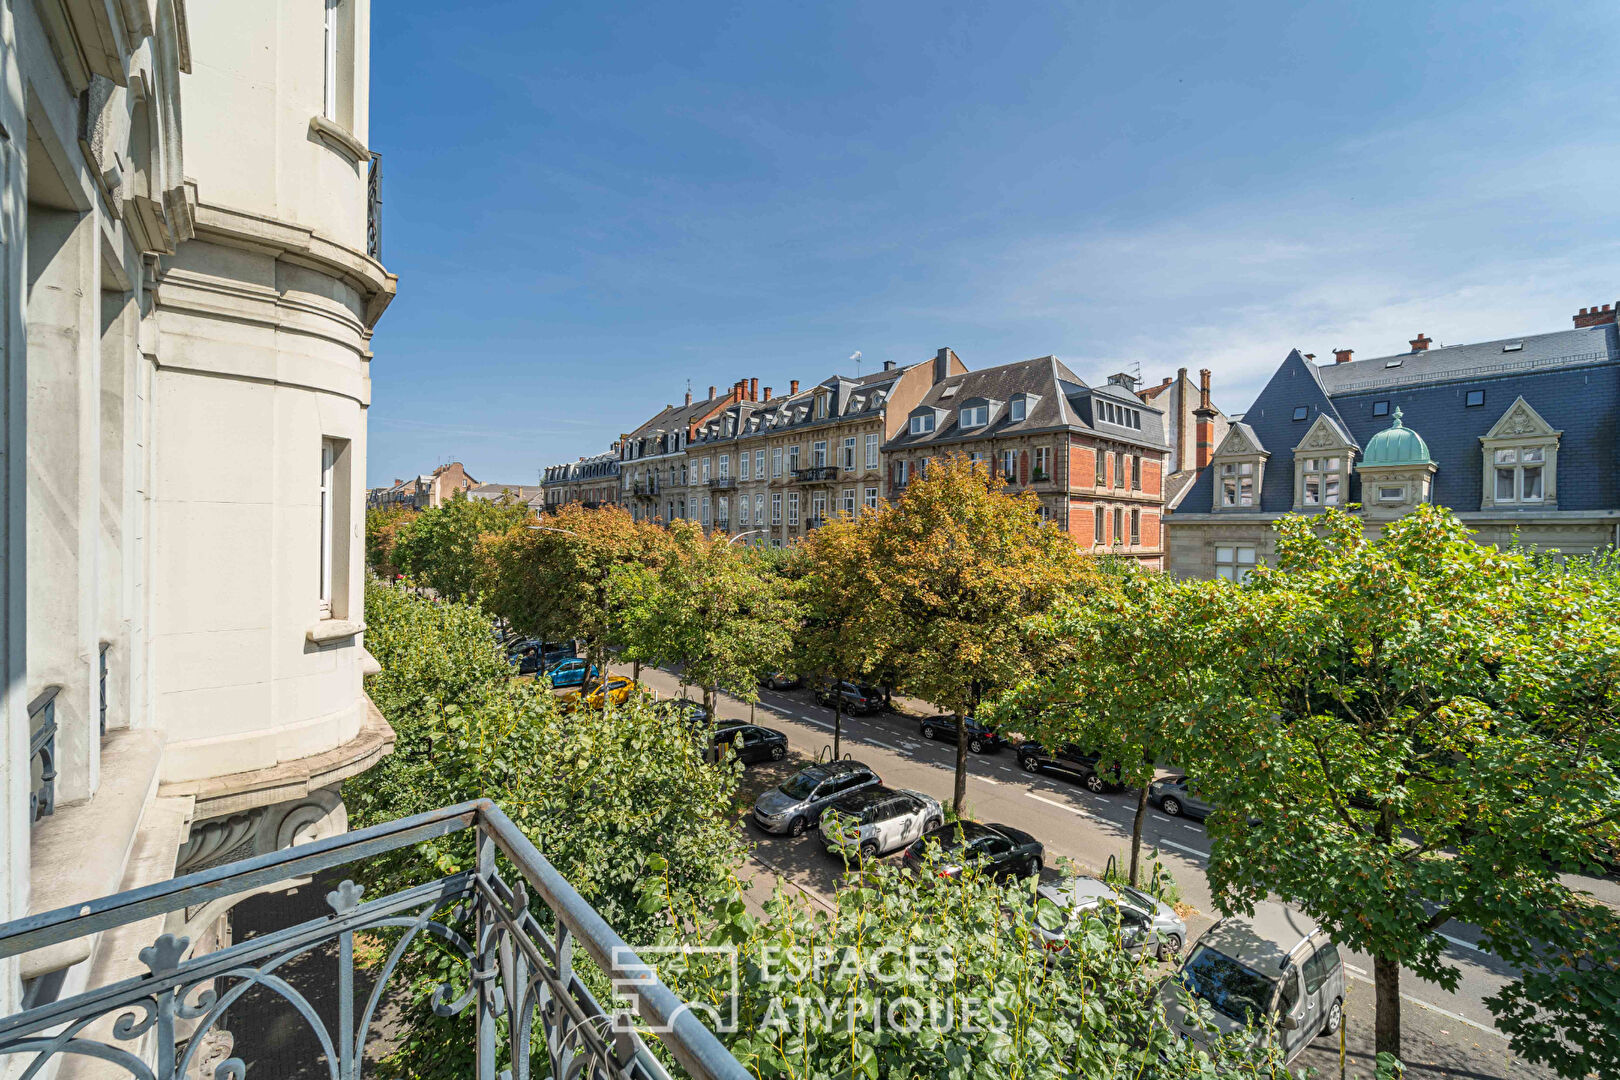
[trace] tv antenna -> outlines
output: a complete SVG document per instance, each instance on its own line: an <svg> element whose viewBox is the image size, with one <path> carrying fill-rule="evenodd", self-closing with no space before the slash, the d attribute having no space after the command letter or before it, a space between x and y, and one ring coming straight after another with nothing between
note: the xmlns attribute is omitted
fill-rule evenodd
<svg viewBox="0 0 1620 1080"><path fill-rule="evenodd" d="M848 358L856 363L857 374L857 378L860 378L861 368L862 352L857 350Z"/></svg>

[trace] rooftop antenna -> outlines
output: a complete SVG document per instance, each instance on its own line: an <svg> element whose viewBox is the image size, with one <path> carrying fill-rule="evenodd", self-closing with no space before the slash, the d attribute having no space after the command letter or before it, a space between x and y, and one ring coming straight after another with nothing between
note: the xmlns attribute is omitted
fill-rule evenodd
<svg viewBox="0 0 1620 1080"><path fill-rule="evenodd" d="M856 362L857 375L857 379L859 379L861 372L861 366L862 352L858 350L853 353L849 359Z"/></svg>

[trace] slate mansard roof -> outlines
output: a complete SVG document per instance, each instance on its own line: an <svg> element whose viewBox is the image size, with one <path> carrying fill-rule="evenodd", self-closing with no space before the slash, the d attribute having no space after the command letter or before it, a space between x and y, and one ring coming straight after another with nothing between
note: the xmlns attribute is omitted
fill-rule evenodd
<svg viewBox="0 0 1620 1080"><path fill-rule="evenodd" d="M1155 450L1168 450L1164 412L1159 407L1146 403L1127 387L1113 383L1091 388L1054 355L949 376L932 386L912 414L931 408L940 413L934 432L912 435L908 425L884 446L887 451L939 447L943 453L954 444L1056 430L1085 433ZM982 401L994 404L986 425L963 429L958 426L958 410L963 404ZM1104 398L1140 415L1140 429L1103 420L1097 403ZM1033 395L1022 421L1011 421L1011 400L1020 395Z"/></svg>
<svg viewBox="0 0 1620 1080"><path fill-rule="evenodd" d="M1389 426L1395 409L1401 409L1403 423L1423 438L1437 467L1431 500L1458 511L1479 510L1483 487L1482 438L1521 396L1553 428L1562 431L1558 454L1557 508L1561 511L1596 511L1620 508L1620 339L1615 325L1610 324L1321 366L1314 365L1295 350L1289 354L1243 416L1243 424L1269 454L1257 511L1273 515L1293 510L1293 450L1320 415L1327 415L1360 447ZM1206 467L1178 508L1181 513L1208 513L1213 508L1214 467ZM1484 392L1483 405L1468 406L1469 392ZM1361 501L1358 478L1353 479L1348 501ZM1304 420L1293 419L1300 406L1308 409Z"/></svg>

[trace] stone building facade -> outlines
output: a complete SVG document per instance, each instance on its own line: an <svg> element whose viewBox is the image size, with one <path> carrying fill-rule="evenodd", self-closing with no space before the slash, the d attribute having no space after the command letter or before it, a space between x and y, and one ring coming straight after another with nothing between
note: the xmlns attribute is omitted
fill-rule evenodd
<svg viewBox="0 0 1620 1080"><path fill-rule="evenodd" d="M288 7L147 0L92 4L16 0L0 13L0 180L7 187L0 269L0 377L3 381L0 557L1 713L8 733L1 806L6 850L0 921L87 900L223 861L342 831L347 825L338 785L386 753L393 734L364 695L363 516L372 330L397 288L381 261L375 161L368 148L368 0ZM139 973L146 923L10 960L0 976L6 1011ZM229 939L226 900L189 913L177 932L199 953Z"/></svg>
<svg viewBox="0 0 1620 1080"><path fill-rule="evenodd" d="M689 390L683 404L667 406L637 429L622 436L619 444L621 464L621 497L637 520L670 520L687 517L686 448L695 430L727 407L744 399L743 382L739 381L723 395L717 395L715 386L710 386L707 398L695 403Z"/></svg>
<svg viewBox="0 0 1620 1080"><path fill-rule="evenodd" d="M1199 383L1193 383L1186 368L1180 368L1175 377L1167 377L1156 386L1139 389L1138 397L1164 410L1167 441L1170 447L1165 486L1166 507L1175 507L1225 436L1230 420L1211 400L1211 370L1201 369Z"/></svg>
<svg viewBox="0 0 1620 1080"><path fill-rule="evenodd" d="M888 489L897 498L934 458L958 453L983 462L1012 488L1036 493L1043 516L1065 530L1087 551L1113 552L1151 568L1161 568L1164 552L1161 527L1167 447L1164 411L1136 395L1134 377L1116 374L1104 386L1089 387L1057 358L1049 356L982 370L955 372L935 382L905 417L905 425L884 445Z"/></svg>
<svg viewBox="0 0 1620 1080"><path fill-rule="evenodd" d="M1295 349L1288 355L1242 419L1234 424L1168 521L1171 571L1181 576L1242 579L1253 567L1275 562L1275 521L1284 515L1322 513L1327 507L1355 505L1371 535L1422 501L1447 506L1487 544L1550 547L1569 553L1590 553L1620 541L1620 446L1614 434L1620 419L1620 349L1613 308L1581 310L1570 330L1437 349L1420 333L1404 353L1356 362L1350 350L1337 350L1334 363L1319 366Z"/></svg>
<svg viewBox="0 0 1620 1080"><path fill-rule="evenodd" d="M551 512L571 503L580 503L589 508L618 504L620 500L620 452L616 443L609 451L589 457L582 457L575 462L547 467L543 473L542 489L545 508Z"/></svg>

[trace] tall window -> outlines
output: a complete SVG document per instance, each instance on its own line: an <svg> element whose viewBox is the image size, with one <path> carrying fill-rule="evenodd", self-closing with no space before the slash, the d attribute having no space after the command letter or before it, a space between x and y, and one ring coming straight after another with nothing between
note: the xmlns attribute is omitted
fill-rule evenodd
<svg viewBox="0 0 1620 1080"><path fill-rule="evenodd" d="M1142 484L1142 459L1139 454L1132 459L1131 482L1132 489L1137 490L1141 490Z"/></svg>
<svg viewBox="0 0 1620 1080"><path fill-rule="evenodd" d="M825 440L815 440L812 446L812 461L811 463L813 467L823 467L827 465L827 444Z"/></svg>
<svg viewBox="0 0 1620 1080"><path fill-rule="evenodd" d="M771 524L776 525L781 524L782 518L782 497L780 493L772 493L771 498Z"/></svg>
<svg viewBox="0 0 1620 1080"><path fill-rule="evenodd" d="M811 523L818 526L825 520L826 512L826 494L818 491L812 494L811 505Z"/></svg>
<svg viewBox="0 0 1620 1080"><path fill-rule="evenodd" d="M765 453L764 449L759 449L754 452L754 472L756 477L761 480L765 479L766 474L765 469Z"/></svg>
<svg viewBox="0 0 1620 1080"><path fill-rule="evenodd" d="M787 526L797 526L799 522L800 496L798 492L790 492L788 499L788 511Z"/></svg>
<svg viewBox="0 0 1620 1080"><path fill-rule="evenodd" d="M1047 480L1051 478L1050 458L1052 453L1049 446L1040 446L1035 449L1033 470L1034 470L1033 480Z"/></svg>
<svg viewBox="0 0 1620 1080"><path fill-rule="evenodd" d="M1106 513L1103 507L1097 506L1094 511L1094 544L1102 545L1106 543Z"/></svg>
<svg viewBox="0 0 1620 1080"><path fill-rule="evenodd" d="M1001 470L1003 475L1008 482L1014 482L1017 478L1017 450L1003 450L1001 454Z"/></svg>
<svg viewBox="0 0 1620 1080"><path fill-rule="evenodd" d="M866 469L877 469L879 465L879 448L880 438L878 434L866 434L865 441L865 460L864 464Z"/></svg>
<svg viewBox="0 0 1620 1080"><path fill-rule="evenodd" d="M762 527L765 523L765 501L763 493L754 495L754 524Z"/></svg>
<svg viewBox="0 0 1620 1080"><path fill-rule="evenodd" d="M1113 511L1113 537L1115 543L1122 543L1125 535L1123 525L1123 508L1119 507L1115 507Z"/></svg>
<svg viewBox="0 0 1620 1080"><path fill-rule="evenodd" d="M718 500L718 507L717 520L720 528L728 528L730 521L728 497L721 495Z"/></svg>
<svg viewBox="0 0 1620 1080"><path fill-rule="evenodd" d="M1494 500L1497 504L1510 503L1537 504L1544 502L1544 483L1545 451L1543 447L1498 448L1494 453Z"/></svg>
<svg viewBox="0 0 1620 1080"><path fill-rule="evenodd" d="M739 455L738 463L739 467L739 479L742 481L747 481L751 479L750 462L750 456L748 452L744 452Z"/></svg>
<svg viewBox="0 0 1620 1080"><path fill-rule="evenodd" d="M1114 466L1114 487L1119 488L1124 487L1127 470L1127 456L1121 451L1116 451Z"/></svg>
<svg viewBox="0 0 1620 1080"><path fill-rule="evenodd" d="M706 495L702 497L701 506L701 519L702 523L705 528L709 527L711 523L711 497Z"/></svg>
<svg viewBox="0 0 1620 1080"><path fill-rule="evenodd" d="M1130 542L1132 546L1136 546L1140 544L1141 528L1140 509L1134 508L1130 511Z"/></svg>
<svg viewBox="0 0 1620 1080"><path fill-rule="evenodd" d="M711 468L711 458L706 457L701 460L701 478L703 482L707 482L710 478Z"/></svg>
<svg viewBox="0 0 1620 1080"><path fill-rule="evenodd" d="M909 482L910 464L907 460L899 460L894 463L894 482L897 487L903 487Z"/></svg>
<svg viewBox="0 0 1620 1080"><path fill-rule="evenodd" d="M322 439L321 447L319 490L320 516L318 589L319 613L325 617L331 617L333 590L333 556L335 543L334 512L334 489L337 448L334 440Z"/></svg>
<svg viewBox="0 0 1620 1080"><path fill-rule="evenodd" d="M878 509L879 488L875 486L867 486L864 490L864 506L866 510L870 511Z"/></svg>
<svg viewBox="0 0 1620 1080"><path fill-rule="evenodd" d="M353 37L353 6L351 0L325 0L323 28L323 96L322 113L328 119L346 128L352 127L353 72L353 50L350 44Z"/></svg>
<svg viewBox="0 0 1620 1080"><path fill-rule="evenodd" d="M773 478L780 478L783 474L783 448L779 446L772 449L772 470L771 474Z"/></svg>
<svg viewBox="0 0 1620 1080"><path fill-rule="evenodd" d="M1253 463L1222 463L1221 468L1221 505L1231 507L1245 507L1254 505L1255 501Z"/></svg>
<svg viewBox="0 0 1620 1080"><path fill-rule="evenodd" d="M1094 451L1096 465L1095 476L1095 487L1101 487L1106 486L1107 476L1107 453L1099 449Z"/></svg>
<svg viewBox="0 0 1620 1080"><path fill-rule="evenodd" d="M1305 459L1301 476L1302 505L1307 506L1337 506L1341 504L1342 488L1341 457Z"/></svg>
<svg viewBox="0 0 1620 1080"><path fill-rule="evenodd" d="M856 498L856 491L853 487L842 490L841 503L841 512L852 518L855 515L857 507Z"/></svg>
<svg viewBox="0 0 1620 1080"><path fill-rule="evenodd" d="M719 456L718 475L719 479L728 479L730 475L730 454L723 454Z"/></svg>
<svg viewBox="0 0 1620 1080"><path fill-rule="evenodd" d="M790 471L796 473L799 471L801 446L796 444L788 448L788 467Z"/></svg>
<svg viewBox="0 0 1620 1080"><path fill-rule="evenodd" d="M1228 546L1222 545L1216 547L1216 576L1223 579L1243 583L1248 580L1256 563L1256 549L1252 546Z"/></svg>
<svg viewBox="0 0 1620 1080"><path fill-rule="evenodd" d="M854 436L844 438L842 445L840 466L846 471L853 471L856 466L856 449L857 441Z"/></svg>

